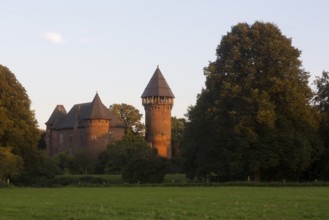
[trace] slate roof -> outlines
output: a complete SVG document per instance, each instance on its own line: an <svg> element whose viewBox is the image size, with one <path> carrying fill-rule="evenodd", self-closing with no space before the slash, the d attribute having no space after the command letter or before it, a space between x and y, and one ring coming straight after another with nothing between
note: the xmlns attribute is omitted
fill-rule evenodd
<svg viewBox="0 0 329 220"><path fill-rule="evenodd" d="M66 110L63 105L57 105L51 115L47 122L45 124L50 127L55 128L59 127L66 116L67 114Z"/></svg>
<svg viewBox="0 0 329 220"><path fill-rule="evenodd" d="M175 97L170 88L164 77L161 72L158 66L150 80L143 93L141 97L141 98L159 96L170 97L174 98Z"/></svg>
<svg viewBox="0 0 329 220"><path fill-rule="evenodd" d="M98 94L97 92L93 100L90 105L86 106L88 107L83 110L85 111L81 111L81 119L111 119L111 117L109 109L102 103Z"/></svg>
<svg viewBox="0 0 329 220"><path fill-rule="evenodd" d="M45 124L48 125L55 129L66 129L73 128L76 126L80 127L82 126L81 122L84 120L103 119L111 120L111 127L124 127L123 122L115 115L111 112L109 110L102 102L98 94L96 94L92 102L88 103L75 104L67 114L61 114L54 110L54 111L50 118ZM57 123L53 123L54 120Z"/></svg>

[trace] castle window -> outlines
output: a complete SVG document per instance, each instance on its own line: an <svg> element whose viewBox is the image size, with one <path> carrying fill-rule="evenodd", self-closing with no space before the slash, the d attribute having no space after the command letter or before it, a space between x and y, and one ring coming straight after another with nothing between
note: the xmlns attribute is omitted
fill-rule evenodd
<svg viewBox="0 0 329 220"><path fill-rule="evenodd" d="M59 144L63 144L63 138L64 140L63 134L60 134L59 137Z"/></svg>

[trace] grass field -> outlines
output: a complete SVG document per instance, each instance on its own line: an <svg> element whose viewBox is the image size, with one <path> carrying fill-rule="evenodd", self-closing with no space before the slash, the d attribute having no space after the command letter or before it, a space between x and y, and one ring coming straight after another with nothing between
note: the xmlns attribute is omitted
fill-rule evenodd
<svg viewBox="0 0 329 220"><path fill-rule="evenodd" d="M128 219L234 219L329 219L329 187L102 187L94 188L67 187L63 188L0 188L0 220L15 219Z"/></svg>

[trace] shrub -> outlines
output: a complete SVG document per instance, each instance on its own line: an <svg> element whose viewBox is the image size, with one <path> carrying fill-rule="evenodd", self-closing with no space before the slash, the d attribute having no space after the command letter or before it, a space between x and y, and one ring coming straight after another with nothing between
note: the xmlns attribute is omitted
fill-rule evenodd
<svg viewBox="0 0 329 220"><path fill-rule="evenodd" d="M164 177L166 173L167 169L167 167L166 160L162 158L152 158L148 159L137 159L130 162L124 170L122 174L122 178L125 182L132 183L160 183L164 181Z"/></svg>

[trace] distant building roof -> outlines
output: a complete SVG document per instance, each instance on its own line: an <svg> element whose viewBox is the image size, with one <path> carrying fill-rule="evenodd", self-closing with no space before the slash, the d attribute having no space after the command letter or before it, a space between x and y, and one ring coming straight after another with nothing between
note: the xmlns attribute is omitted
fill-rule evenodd
<svg viewBox="0 0 329 220"><path fill-rule="evenodd" d="M57 106L54 111L50 118L45 124L48 125L55 129L65 129L72 128L76 126L80 127L83 120L104 119L111 120L111 127L124 127L124 123L105 106L102 102L98 94L96 94L92 102L88 103L75 104L67 114L61 113L61 109ZM60 106L64 109L64 108L61 104Z"/></svg>
<svg viewBox="0 0 329 220"><path fill-rule="evenodd" d="M173 98L175 97L160 70L158 66L154 73L144 91L141 97L142 98L156 96L172 97Z"/></svg>

